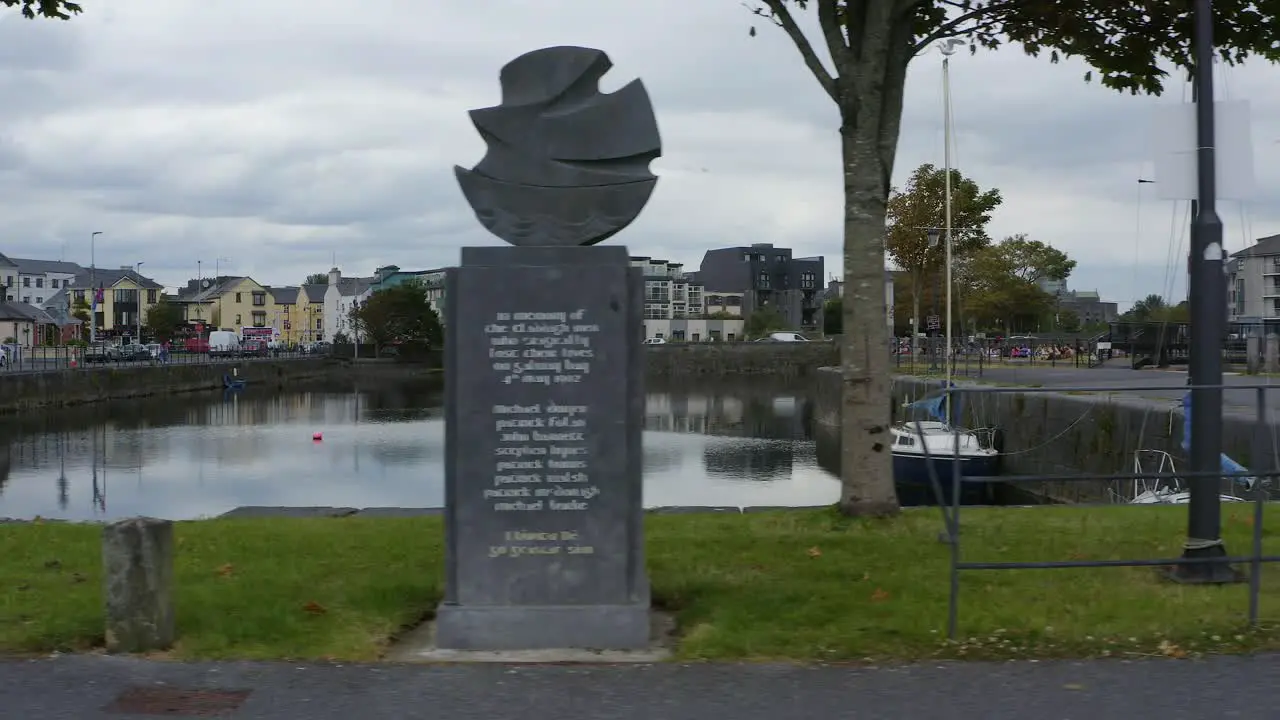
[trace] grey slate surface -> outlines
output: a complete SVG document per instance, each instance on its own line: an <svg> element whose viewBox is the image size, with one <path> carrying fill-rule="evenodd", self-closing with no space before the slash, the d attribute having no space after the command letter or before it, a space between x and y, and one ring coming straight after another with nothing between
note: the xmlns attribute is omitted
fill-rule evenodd
<svg viewBox="0 0 1280 720"><path fill-rule="evenodd" d="M101 656L78 656L0 663L0 718L54 720L130 717L100 713L100 709L128 686L166 683L176 686L252 690L241 709L225 718L332 720L429 719L470 720L705 720L710 717L743 720L1133 720L1270 719L1278 716L1280 685L1275 683L1280 657L1265 655L1188 661L1167 660L925 665L876 669L841 666L751 665L504 666L494 665L358 666L248 663L180 664Z"/></svg>

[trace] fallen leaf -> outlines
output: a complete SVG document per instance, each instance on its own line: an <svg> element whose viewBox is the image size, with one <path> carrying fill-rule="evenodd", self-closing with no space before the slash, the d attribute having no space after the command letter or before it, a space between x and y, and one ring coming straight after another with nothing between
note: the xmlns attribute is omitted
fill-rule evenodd
<svg viewBox="0 0 1280 720"><path fill-rule="evenodd" d="M219 568L217 572L220 576L225 577L230 577L233 575L234 569L233 565L229 563L223 565Z"/></svg>
<svg viewBox="0 0 1280 720"><path fill-rule="evenodd" d="M815 546L807 549L807 554L811 557L815 558L821 556L822 553L819 547Z"/></svg>
<svg viewBox="0 0 1280 720"><path fill-rule="evenodd" d="M1187 652L1177 645L1167 640L1162 640L1157 649L1164 655L1168 657L1181 659L1187 657Z"/></svg>
<svg viewBox="0 0 1280 720"><path fill-rule="evenodd" d="M864 572L861 579L864 581L869 581L871 576L870 576L869 572Z"/></svg>
<svg viewBox="0 0 1280 720"><path fill-rule="evenodd" d="M876 588L871 595L871 600L874 602L881 602L887 600L891 595L887 592L880 588Z"/></svg>
<svg viewBox="0 0 1280 720"><path fill-rule="evenodd" d="M314 615L322 615L327 613L327 609L321 605L314 601L309 601L302 608L304 612Z"/></svg>

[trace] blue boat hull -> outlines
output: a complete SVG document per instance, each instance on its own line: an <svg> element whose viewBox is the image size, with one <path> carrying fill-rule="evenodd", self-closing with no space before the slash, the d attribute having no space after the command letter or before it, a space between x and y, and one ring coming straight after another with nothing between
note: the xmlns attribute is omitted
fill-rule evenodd
<svg viewBox="0 0 1280 720"><path fill-rule="evenodd" d="M939 503L938 494L931 480L930 465L940 486L942 504L952 504L953 472L955 460L949 455L926 458L920 455L893 453L893 465L896 488L901 505L935 505ZM995 483L975 480L962 480L960 504L995 504ZM972 477L991 477L999 475L1000 455L973 458L963 458L959 460L962 475Z"/></svg>

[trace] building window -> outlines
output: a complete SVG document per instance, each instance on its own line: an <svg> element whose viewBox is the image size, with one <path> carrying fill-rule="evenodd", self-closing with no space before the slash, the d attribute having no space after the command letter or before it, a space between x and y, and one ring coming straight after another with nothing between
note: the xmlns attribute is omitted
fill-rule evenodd
<svg viewBox="0 0 1280 720"><path fill-rule="evenodd" d="M149 289L147 292L147 303L151 304L155 304L157 301L157 290Z"/></svg>
<svg viewBox="0 0 1280 720"><path fill-rule="evenodd" d="M36 304L38 305L43 303L44 302L44 298L40 296L36 296Z"/></svg>
<svg viewBox="0 0 1280 720"><path fill-rule="evenodd" d="M24 277L23 280L23 286L29 288L31 285L31 278L29 277Z"/></svg>
<svg viewBox="0 0 1280 720"><path fill-rule="evenodd" d="M50 280L51 286L50 284L51 289L58 289L59 287L59 280L55 278Z"/></svg>
<svg viewBox="0 0 1280 720"><path fill-rule="evenodd" d="M256 327L265 327L266 323L266 315L265 311L254 311L252 314L253 325Z"/></svg>
<svg viewBox="0 0 1280 720"><path fill-rule="evenodd" d="M235 302L239 304L242 300L242 293L236 291L235 296Z"/></svg>
<svg viewBox="0 0 1280 720"><path fill-rule="evenodd" d="M321 319L317 319L315 323L315 329L318 330L322 330L323 328L323 320Z"/></svg>
<svg viewBox="0 0 1280 720"><path fill-rule="evenodd" d="M43 280L45 279L37 277L39 278L36 278L36 285L35 283L36 288L43 288Z"/></svg>
<svg viewBox="0 0 1280 720"><path fill-rule="evenodd" d="M77 301L81 301L81 302L85 300L85 292L82 290L75 290L74 293L74 300Z"/></svg>
<svg viewBox="0 0 1280 720"><path fill-rule="evenodd" d="M256 291L252 293L253 298L252 301L254 306L260 307L265 306L265 292L258 292Z"/></svg>
<svg viewBox="0 0 1280 720"><path fill-rule="evenodd" d="M235 317L235 325L240 326L238 325L242 325L242 315L240 314L236 314Z"/></svg>
<svg viewBox="0 0 1280 720"><path fill-rule="evenodd" d="M138 291L133 289L117 289L113 291L113 301L116 303L122 303L126 304L137 303L138 299Z"/></svg>

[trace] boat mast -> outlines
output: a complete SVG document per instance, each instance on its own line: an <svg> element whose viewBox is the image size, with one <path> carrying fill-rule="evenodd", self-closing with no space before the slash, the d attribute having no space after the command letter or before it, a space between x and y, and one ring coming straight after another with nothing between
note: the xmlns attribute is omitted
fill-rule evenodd
<svg viewBox="0 0 1280 720"><path fill-rule="evenodd" d="M943 353L945 387L947 391L946 414L948 424L956 419L952 417L953 397L950 392L952 381L952 351L953 253L952 236L953 232L951 151L952 147L952 120L949 69L949 59L962 42L954 38L940 44L939 49L943 55L942 70L944 113L944 224L945 259L945 341Z"/></svg>

